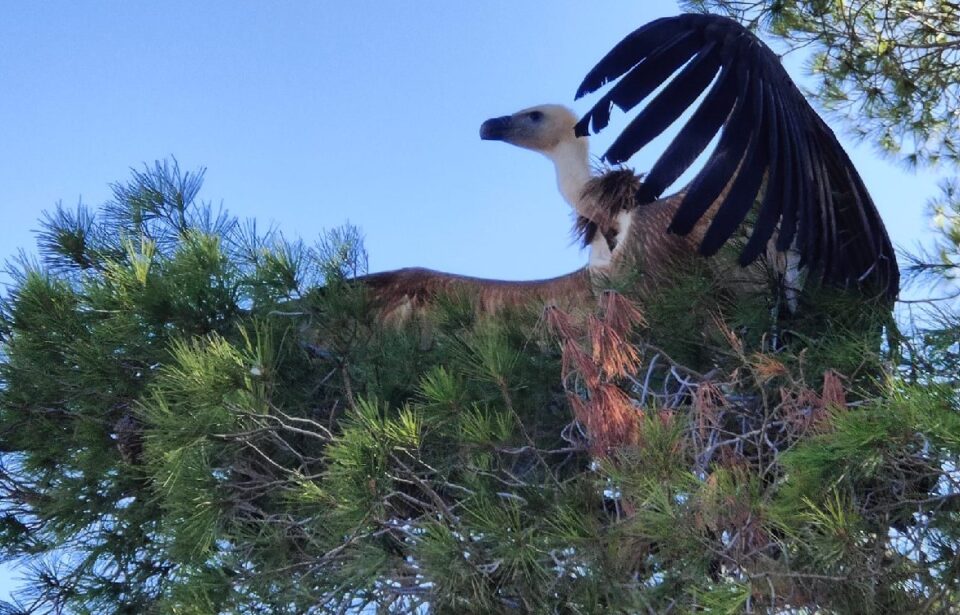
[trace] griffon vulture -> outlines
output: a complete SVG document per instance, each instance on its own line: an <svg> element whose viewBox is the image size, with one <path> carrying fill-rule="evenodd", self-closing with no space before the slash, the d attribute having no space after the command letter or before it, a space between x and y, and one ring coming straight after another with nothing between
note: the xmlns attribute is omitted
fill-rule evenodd
<svg viewBox="0 0 960 615"><path fill-rule="evenodd" d="M737 233L744 239L736 262L715 262L714 268L734 285L744 282L742 270L762 256L779 275L792 310L796 291L804 280L857 289L867 295L894 299L898 291L899 274L894 251L878 213L860 177L833 133L805 100L770 48L732 19L710 15L690 14L653 21L625 37L589 72L577 91L577 99L615 81L581 120L560 105L541 105L482 123L480 138L503 141L545 154L556 167L559 189L578 214L577 229L590 249L590 264L583 270L549 281L514 283L473 279L423 270L401 270L363 278L380 295L388 312L421 304L438 292L466 285L480 293L479 310L490 310L525 297L554 301L564 296L589 297L597 273L616 273L618 266L640 266L647 290L668 282L676 271L695 258L712 257ZM681 117L702 95L702 99L652 168L642 177L620 168L592 175L587 140L588 129L598 132L607 127L613 105L625 111L647 101L602 157L614 166L624 162ZM672 196L661 195L686 171L719 133L716 145L691 183Z"/></svg>

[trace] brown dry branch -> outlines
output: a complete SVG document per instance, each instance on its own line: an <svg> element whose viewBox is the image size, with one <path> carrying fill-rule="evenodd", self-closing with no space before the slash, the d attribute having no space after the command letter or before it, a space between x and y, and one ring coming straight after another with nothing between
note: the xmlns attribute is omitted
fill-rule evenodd
<svg viewBox="0 0 960 615"><path fill-rule="evenodd" d="M637 442L639 423L639 411L617 382L627 379L640 368L640 355L636 347L629 341L634 329L645 321L640 310L622 295L613 291L606 291L601 294L598 314L587 315L585 331L574 323L572 317L556 307L548 308L545 318L549 330L559 341L562 351L562 380L575 417L585 429L589 439L589 448L596 456L603 457L619 447L633 445Z"/></svg>
<svg viewBox="0 0 960 615"><path fill-rule="evenodd" d="M637 305L621 294L611 290L606 290L600 295L599 305L603 320L616 331L623 333L631 331L636 327L646 325L646 320Z"/></svg>

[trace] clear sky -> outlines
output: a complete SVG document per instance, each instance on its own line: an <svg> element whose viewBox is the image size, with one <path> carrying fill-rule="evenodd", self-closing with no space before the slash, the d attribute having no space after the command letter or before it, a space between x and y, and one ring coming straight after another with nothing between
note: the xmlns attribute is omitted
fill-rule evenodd
<svg viewBox="0 0 960 615"><path fill-rule="evenodd" d="M559 102L585 112L589 101L573 102L573 92L588 69L621 37L651 19L679 12L674 1L485 1L219 2L23 1L4 2L0 34L0 259L32 245L38 216L58 203L99 205L109 197L109 182L127 179L129 167L175 155L183 168L208 167L203 197L236 214L312 242L322 230L350 221L364 231L372 271L415 265L478 276L525 279L563 274L584 264L586 255L571 244L569 212L555 188L553 172L545 158L500 143L480 142L477 131L482 120L542 102ZM863 146L850 150L897 244L911 245L925 237L924 201L935 193L933 177L909 175ZM631 161L640 171L649 166L657 152L656 143ZM611 139L621 122L592 144L597 155ZM0 600L9 589L9 572L0 569Z"/></svg>

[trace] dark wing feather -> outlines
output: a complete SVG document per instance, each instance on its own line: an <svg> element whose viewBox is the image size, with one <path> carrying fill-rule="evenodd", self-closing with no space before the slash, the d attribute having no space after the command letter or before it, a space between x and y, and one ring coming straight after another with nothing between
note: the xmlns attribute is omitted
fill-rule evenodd
<svg viewBox="0 0 960 615"><path fill-rule="evenodd" d="M786 185L784 192L785 200L782 204L780 215L780 228L777 239L776 248L781 251L789 249L797 237L797 229L799 217L797 212L803 211L806 206L806 197L809 180L805 174L800 140L796 138L790 138L790 134L796 137L798 132L792 107L780 99L778 108L782 113L784 119L780 126L785 137L781 150L789 153L790 159L790 166L786 167L784 180Z"/></svg>
<svg viewBox="0 0 960 615"><path fill-rule="evenodd" d="M692 33L687 32L655 49L644 58L643 62L631 69L595 106L598 112L591 114L591 127L594 132L598 132L607 126L611 109L614 105L623 110L629 109L638 104L666 80L675 71L686 63L702 47L702 41Z"/></svg>
<svg viewBox="0 0 960 615"><path fill-rule="evenodd" d="M618 164L628 159L657 136L656 126L672 124L697 97L700 93L713 79L720 66L720 59L713 49L716 44L710 43L702 49L660 93L644 107L623 131L604 155L611 164ZM618 107L625 106L617 102Z"/></svg>
<svg viewBox="0 0 960 615"><path fill-rule="evenodd" d="M744 266L764 252L768 241L775 236L777 250L798 249L802 263L826 282L846 286L869 283L893 299L898 291L899 277L893 248L877 211L861 179L831 130L817 115L783 69L777 56L760 40L732 19L712 15L690 14L653 21L625 37L589 72L577 92L578 98L610 82L617 81L576 126L578 135L606 128L613 105L627 111L663 86L612 144L603 158L612 163L623 162L669 127L709 87L708 93L653 167L637 194L639 203L655 200L689 168L719 131L717 145L687 189L669 228L673 232L689 234L710 210L711 218L699 251L712 255L736 232L756 202L760 201L751 234L739 258Z"/></svg>
<svg viewBox="0 0 960 615"><path fill-rule="evenodd" d="M579 98L598 89L612 80L618 78L645 58L650 52L676 37L690 28L682 18L662 18L646 24L625 37L586 75L575 96Z"/></svg>
<svg viewBox="0 0 960 615"><path fill-rule="evenodd" d="M703 151L727 118L729 106L735 99L736 92L735 79L727 65L723 67L711 89L677 136L668 146L663 155L658 159L645 178L638 199L641 203L654 201L668 187L675 182Z"/></svg>
<svg viewBox="0 0 960 615"><path fill-rule="evenodd" d="M723 215L715 215L702 241L700 248L701 255L709 256L715 254L723 244L743 221L752 207L763 180L765 167L757 162L767 158L766 141L765 132L769 129L768 122L764 121L763 84L755 81L749 84L745 99L751 116L761 118L760 122L754 125L739 171L736 175L723 203Z"/></svg>
<svg viewBox="0 0 960 615"><path fill-rule="evenodd" d="M784 178L792 161L789 147L779 149L779 134L783 131L783 115L773 94L770 84L764 84L764 104L767 111L767 152L777 152L778 154L769 166L764 195L751 235L740 256L739 262L742 267L752 262L766 249L767 243L772 236L782 207L787 212L786 200L794 196L785 192Z"/></svg>
<svg viewBox="0 0 960 615"><path fill-rule="evenodd" d="M750 111L750 100L744 91L749 81L749 70L738 72L736 88L740 93L737 97L726 121L715 149L708 162L691 182L671 223L669 230L679 234L688 234L700 219L715 202L738 168L750 143L750 138L754 131L754 119Z"/></svg>

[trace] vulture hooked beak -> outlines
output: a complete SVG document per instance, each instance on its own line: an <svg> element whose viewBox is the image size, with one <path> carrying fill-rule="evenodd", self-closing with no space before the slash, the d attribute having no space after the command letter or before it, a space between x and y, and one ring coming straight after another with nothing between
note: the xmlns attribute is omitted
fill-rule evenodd
<svg viewBox="0 0 960 615"><path fill-rule="evenodd" d="M480 128L480 138L483 140L504 140L513 129L512 120L512 116L508 115L489 119L483 122Z"/></svg>

